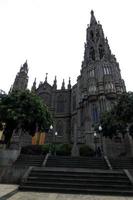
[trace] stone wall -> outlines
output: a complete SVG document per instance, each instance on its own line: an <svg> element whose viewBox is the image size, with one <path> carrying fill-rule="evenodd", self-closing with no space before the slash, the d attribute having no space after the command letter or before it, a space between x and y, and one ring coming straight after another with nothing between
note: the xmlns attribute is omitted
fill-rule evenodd
<svg viewBox="0 0 133 200"><path fill-rule="evenodd" d="M18 150L10 150L0 149L0 166L11 166L15 160L16 160L20 153L20 151Z"/></svg>

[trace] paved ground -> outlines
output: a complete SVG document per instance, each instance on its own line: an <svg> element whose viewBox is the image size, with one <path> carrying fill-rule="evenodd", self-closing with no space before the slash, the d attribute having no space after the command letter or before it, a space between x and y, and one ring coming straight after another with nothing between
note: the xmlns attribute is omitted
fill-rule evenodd
<svg viewBox="0 0 133 200"><path fill-rule="evenodd" d="M18 188L18 185L12 185L4 184L0 184L0 197L1 197L13 191Z"/></svg>
<svg viewBox="0 0 133 200"><path fill-rule="evenodd" d="M133 200L133 197L122 197L106 196L88 195L78 195L68 194L50 193L46 193L28 192L18 192L16 191L16 193L12 195L12 193L11 192L16 190L17 188L19 186L15 185L8 185L0 184L0 200L7 200L5 199L12 200ZM7 196L4 196L5 195Z"/></svg>

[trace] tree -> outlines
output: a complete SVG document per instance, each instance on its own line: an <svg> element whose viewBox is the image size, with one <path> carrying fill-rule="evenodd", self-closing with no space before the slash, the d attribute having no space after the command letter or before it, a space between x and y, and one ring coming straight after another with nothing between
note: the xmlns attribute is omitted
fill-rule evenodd
<svg viewBox="0 0 133 200"><path fill-rule="evenodd" d="M103 134L104 136L108 136L111 138L119 132L123 134L123 136L126 132L127 127L129 127L129 131L132 136L133 128L133 92L127 92L129 93L125 93L121 94L119 98L118 99L117 103L112 109L112 110L107 112L102 115L101 119L101 123L103 130Z"/></svg>
<svg viewBox="0 0 133 200"><path fill-rule="evenodd" d="M28 90L24 91L15 91L6 96L2 97L0 101L0 122L5 124L5 127L3 133L5 137L5 144L9 145L12 134L14 130L16 131L20 130L28 132L29 134L33 136L34 135L36 131L43 131L47 132L49 129L51 123L53 123L51 115L47 107L38 96Z"/></svg>

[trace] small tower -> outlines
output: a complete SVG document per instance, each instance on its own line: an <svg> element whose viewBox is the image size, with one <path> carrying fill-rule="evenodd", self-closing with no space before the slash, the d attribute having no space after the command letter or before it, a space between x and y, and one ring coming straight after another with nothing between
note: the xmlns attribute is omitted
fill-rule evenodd
<svg viewBox="0 0 133 200"><path fill-rule="evenodd" d="M22 65L24 66L21 66L20 70L17 74L12 88L12 91L19 90L26 90L27 89L28 79L28 68L27 59L26 62Z"/></svg>
<svg viewBox="0 0 133 200"><path fill-rule="evenodd" d="M68 88L70 91L71 87L71 80L69 76Z"/></svg>
<svg viewBox="0 0 133 200"><path fill-rule="evenodd" d="M48 73L46 73L45 79L45 83L47 83Z"/></svg>
<svg viewBox="0 0 133 200"><path fill-rule="evenodd" d="M53 85L53 89L55 89L56 91L57 87L57 79L55 75L55 79Z"/></svg>
<svg viewBox="0 0 133 200"><path fill-rule="evenodd" d="M62 84L61 89L64 90L65 90L65 83L64 78Z"/></svg>
<svg viewBox="0 0 133 200"><path fill-rule="evenodd" d="M35 79L32 86L31 91L34 92L36 91L36 77Z"/></svg>

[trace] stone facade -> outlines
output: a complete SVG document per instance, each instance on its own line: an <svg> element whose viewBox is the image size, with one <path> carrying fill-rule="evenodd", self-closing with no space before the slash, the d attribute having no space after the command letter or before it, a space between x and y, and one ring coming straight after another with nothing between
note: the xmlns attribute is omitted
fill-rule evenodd
<svg viewBox="0 0 133 200"><path fill-rule="evenodd" d="M47 81L47 74L44 82L40 82L39 86L36 89L36 79L33 85L32 90L43 99L44 103L46 103L53 115L54 119L54 131L57 131L58 133L56 140L59 143L73 143L75 139L78 144L88 144L94 148L94 138L93 134L94 132L93 128L94 124L98 123L100 118L101 113L107 110L110 110L115 103L119 95L120 94L126 91L125 85L123 80L121 76L119 65L115 57L111 52L108 42L107 38L105 38L102 26L96 19L92 10L91 15L90 23L87 28L86 33L86 40L84 53L84 57L81 68L80 74L77 79L77 83L73 86L71 86L70 78L66 89L65 86L64 79L63 81L61 89L57 89L57 83L56 76L53 85L50 85ZM26 88L28 80L28 76L27 75L28 71L26 67L27 63L25 63L18 74L13 85L13 89L20 89L22 84L22 89ZM49 141L50 136L46 139Z"/></svg>

